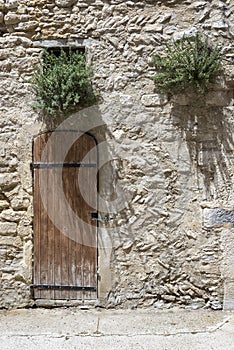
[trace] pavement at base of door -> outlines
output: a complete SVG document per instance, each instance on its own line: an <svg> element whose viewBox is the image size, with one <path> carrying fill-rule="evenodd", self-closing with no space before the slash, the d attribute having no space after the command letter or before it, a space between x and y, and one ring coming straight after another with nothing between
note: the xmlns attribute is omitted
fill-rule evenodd
<svg viewBox="0 0 234 350"><path fill-rule="evenodd" d="M83 310L79 308L62 308L50 309L39 308L35 309L23 309L7 311L0 310L0 346L1 350L96 350L102 349L123 350L234 350L234 312L226 311L196 310L192 311L176 309L170 310L109 310L97 309Z"/></svg>

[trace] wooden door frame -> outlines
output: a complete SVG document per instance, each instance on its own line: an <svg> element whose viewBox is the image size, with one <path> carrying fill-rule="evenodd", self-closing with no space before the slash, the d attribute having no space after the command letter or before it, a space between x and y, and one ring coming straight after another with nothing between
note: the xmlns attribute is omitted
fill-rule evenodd
<svg viewBox="0 0 234 350"><path fill-rule="evenodd" d="M49 130L42 132L38 133L38 134L33 136L32 145L32 161L30 167L31 167L32 177L33 198L35 198L34 195L34 174L33 167L34 147L35 139L44 134L65 132L78 133L87 135L93 139L95 143L96 148L97 170L96 186L97 194L98 194L99 190L99 175L98 177L99 171L99 155L98 142L96 138L93 134L89 132L85 132L81 130L67 129L69 130L62 129L60 130ZM99 262L98 231L99 223L97 219L96 224L96 254L97 252L96 259L96 284L97 288L96 293L96 299L100 298L99 297L99 272L98 274L99 266ZM31 295L33 299L35 299L33 294L34 270L34 214L33 216L33 234L32 241L33 245L32 256L32 284L30 285L31 289ZM98 195L97 196L97 201L96 199L97 207L97 212L98 214L99 202ZM60 300L61 304L66 304L66 300ZM70 301L73 305L74 300ZM33 209L34 211L34 207L33 205Z"/></svg>

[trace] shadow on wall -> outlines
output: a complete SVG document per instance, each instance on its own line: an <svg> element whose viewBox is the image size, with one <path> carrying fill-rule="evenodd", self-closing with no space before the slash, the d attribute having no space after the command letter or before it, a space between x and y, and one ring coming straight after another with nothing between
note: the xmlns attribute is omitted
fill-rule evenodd
<svg viewBox="0 0 234 350"><path fill-rule="evenodd" d="M233 134L234 118L229 107L232 97L232 92L220 91L204 96L190 95L190 97L182 96L178 96L174 101L171 114L173 123L182 131L182 137L186 140L191 160L197 180L197 188L205 187L206 194L205 195L207 200L212 200L217 198L221 199L222 195L229 195L231 190L232 182L232 168L234 157L234 143Z"/></svg>
<svg viewBox="0 0 234 350"><path fill-rule="evenodd" d="M93 208L92 212L98 211L99 231L104 231L99 236L99 245L103 247L108 247L118 246L121 242L123 238L120 228L124 225L128 225L129 217L131 217L133 210L131 204L131 198L125 185L120 177L120 170L122 166L122 159L124 155L121 153L119 145L115 140L111 131L114 123L113 118L106 118L110 121L104 121L101 110L97 104L80 110L70 116L62 121L58 119L53 119L53 128L51 121L44 125L44 131L57 131L75 130L89 133L94 136L97 142L99 162L97 171L98 179L98 208ZM87 190L84 187L84 192ZM110 115L112 115L110 110Z"/></svg>

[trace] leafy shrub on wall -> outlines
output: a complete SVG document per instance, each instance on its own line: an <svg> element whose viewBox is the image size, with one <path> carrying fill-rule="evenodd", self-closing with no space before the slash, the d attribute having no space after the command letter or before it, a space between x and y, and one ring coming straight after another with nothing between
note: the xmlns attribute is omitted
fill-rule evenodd
<svg viewBox="0 0 234 350"><path fill-rule="evenodd" d="M90 80L92 75L91 67L86 67L85 56L81 53L74 52L70 50L66 53L62 48L57 56L53 51L44 50L43 60L44 58L43 66L37 68L32 79L35 95L35 103L33 108L41 111L41 116L44 121L57 118L63 119L68 115L74 111L80 106L85 106L94 103L95 99L91 86Z"/></svg>
<svg viewBox="0 0 234 350"><path fill-rule="evenodd" d="M161 92L174 94L180 92L182 92L188 88L192 88L199 93L204 93L207 89L208 85L214 81L216 77L220 72L222 67L222 57L221 50L218 46L214 47L211 46L207 38L203 39L198 33L194 38L188 37L184 37L178 41L174 41L172 45L166 45L166 54L165 56L157 54L152 58L157 72L153 78L157 89Z"/></svg>

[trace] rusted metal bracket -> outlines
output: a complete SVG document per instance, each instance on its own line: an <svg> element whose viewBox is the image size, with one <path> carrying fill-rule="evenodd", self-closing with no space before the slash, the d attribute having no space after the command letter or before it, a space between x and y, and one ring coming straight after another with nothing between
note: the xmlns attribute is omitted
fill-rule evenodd
<svg viewBox="0 0 234 350"><path fill-rule="evenodd" d="M38 162L34 163L31 163L31 169L48 168L72 168L89 167L97 167L97 164L95 163L45 163Z"/></svg>
<svg viewBox="0 0 234 350"><path fill-rule="evenodd" d="M30 285L31 290L32 289L47 290L68 290L85 291L95 291L97 290L96 287L88 286L75 286L57 285Z"/></svg>

